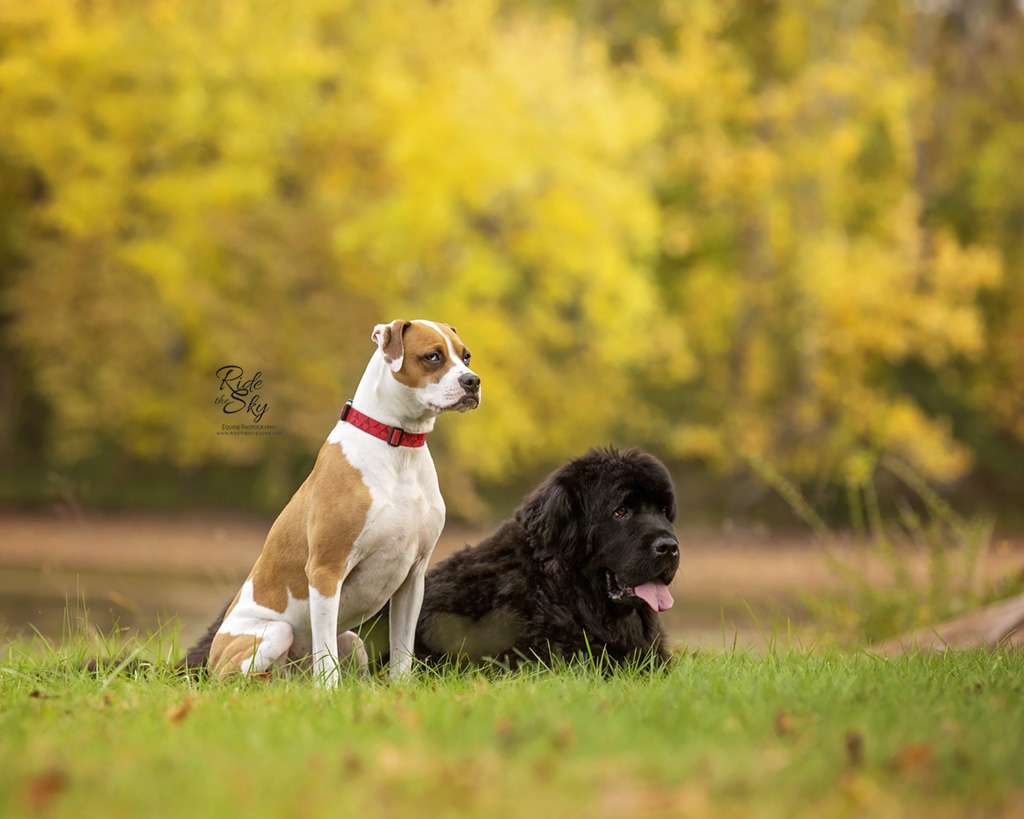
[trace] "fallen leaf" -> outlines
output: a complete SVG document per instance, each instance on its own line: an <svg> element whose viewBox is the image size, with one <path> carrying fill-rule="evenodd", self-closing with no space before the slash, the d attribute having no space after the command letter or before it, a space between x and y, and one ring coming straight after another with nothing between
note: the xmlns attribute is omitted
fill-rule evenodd
<svg viewBox="0 0 1024 819"><path fill-rule="evenodd" d="M248 676L249 679L256 682L269 682L272 678L272 671L266 671L262 672L250 672Z"/></svg>
<svg viewBox="0 0 1024 819"><path fill-rule="evenodd" d="M35 699L47 699L52 696L39 690L34 690L30 692L29 697Z"/></svg>
<svg viewBox="0 0 1024 819"><path fill-rule="evenodd" d="M508 750L517 746L521 743L523 737L519 726L513 721L506 717L502 717L495 722L493 728L498 747Z"/></svg>
<svg viewBox="0 0 1024 819"><path fill-rule="evenodd" d="M930 761L934 753L931 745L924 743L909 746L888 760L887 767L897 772L902 772Z"/></svg>
<svg viewBox="0 0 1024 819"><path fill-rule="evenodd" d="M502 717L494 722L494 730L496 734L503 735L518 732L518 727L514 721L506 717Z"/></svg>
<svg viewBox="0 0 1024 819"><path fill-rule="evenodd" d="M168 720L173 724L179 724L183 722L189 713L195 706L195 702L193 698L186 698L182 703L168 708L165 715Z"/></svg>
<svg viewBox="0 0 1024 819"><path fill-rule="evenodd" d="M67 772L55 768L38 775L27 782L22 792L22 800L26 808L35 812L43 810L61 793L67 788L69 780Z"/></svg>
<svg viewBox="0 0 1024 819"><path fill-rule="evenodd" d="M779 737L790 735L796 733L796 722L792 715L783 708L776 714L774 725L776 733Z"/></svg>
<svg viewBox="0 0 1024 819"><path fill-rule="evenodd" d="M567 724L561 724L556 728L552 739L554 747L560 751L565 751L572 747L576 740L576 735L571 725Z"/></svg>

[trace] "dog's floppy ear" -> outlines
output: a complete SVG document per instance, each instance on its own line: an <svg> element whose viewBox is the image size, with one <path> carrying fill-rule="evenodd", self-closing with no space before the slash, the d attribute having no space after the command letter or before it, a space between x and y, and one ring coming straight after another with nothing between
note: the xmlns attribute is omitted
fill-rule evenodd
<svg viewBox="0 0 1024 819"><path fill-rule="evenodd" d="M534 556L539 561L546 561L574 551L574 546L579 537L578 522L580 515L575 497L571 490L553 475L528 497L517 516L527 532L534 549Z"/></svg>
<svg viewBox="0 0 1024 819"><path fill-rule="evenodd" d="M403 332L411 325L411 321L401 320L395 320L389 324L378 324L374 328L371 338L378 346L383 356L385 361L394 373L401 369L404 358Z"/></svg>

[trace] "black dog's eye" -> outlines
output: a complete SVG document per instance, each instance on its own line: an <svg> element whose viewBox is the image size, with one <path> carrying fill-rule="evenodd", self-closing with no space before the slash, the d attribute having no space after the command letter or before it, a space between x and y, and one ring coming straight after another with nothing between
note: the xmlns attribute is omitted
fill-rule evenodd
<svg viewBox="0 0 1024 819"><path fill-rule="evenodd" d="M668 507L663 507L661 511L663 516L667 518L669 517L669 511Z"/></svg>
<svg viewBox="0 0 1024 819"><path fill-rule="evenodd" d="M614 512L614 516L618 518L625 517L628 513L628 509L624 506L619 506Z"/></svg>

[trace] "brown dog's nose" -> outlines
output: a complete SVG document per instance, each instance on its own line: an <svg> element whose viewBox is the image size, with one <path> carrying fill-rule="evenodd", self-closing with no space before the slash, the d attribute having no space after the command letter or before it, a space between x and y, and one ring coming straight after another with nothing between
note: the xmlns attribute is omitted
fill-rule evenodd
<svg viewBox="0 0 1024 819"><path fill-rule="evenodd" d="M466 373L459 377L458 381L466 390L471 392L479 389L481 382L479 376L473 373Z"/></svg>

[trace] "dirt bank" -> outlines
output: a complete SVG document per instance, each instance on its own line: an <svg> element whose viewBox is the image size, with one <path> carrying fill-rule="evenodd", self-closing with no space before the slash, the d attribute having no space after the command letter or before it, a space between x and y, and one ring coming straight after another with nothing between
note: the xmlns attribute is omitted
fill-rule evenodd
<svg viewBox="0 0 1024 819"><path fill-rule="evenodd" d="M0 513L0 638L11 638L37 630L50 639L61 639L67 614L87 606L91 622L105 630L115 622L124 627L151 630L165 623L180 624L182 642L191 641L234 593L259 553L271 521L252 517L194 515L171 517L136 514L115 516L64 516ZM809 538L771 536L744 531L700 531L681 529L682 567L671 589L677 603L664 619L675 643L719 645L723 642L760 643L760 631L783 627L787 616L799 625L804 619L801 593L819 593L838 582L824 551ZM993 578L1024 566L1024 543L999 542L985 569ZM445 530L434 556L435 562L468 543L476 543L486 532L453 526Z"/></svg>

